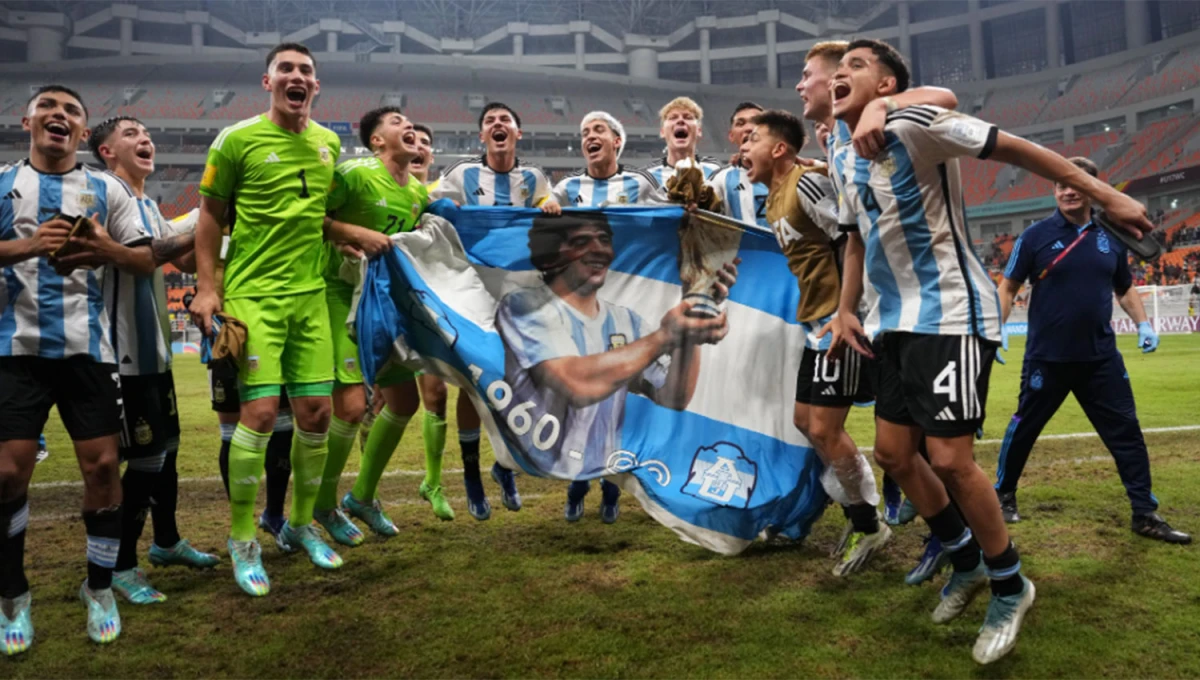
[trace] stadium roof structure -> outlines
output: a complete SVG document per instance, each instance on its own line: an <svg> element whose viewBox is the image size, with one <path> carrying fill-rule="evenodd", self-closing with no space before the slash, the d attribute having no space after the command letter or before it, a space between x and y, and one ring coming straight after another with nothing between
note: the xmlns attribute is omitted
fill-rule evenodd
<svg viewBox="0 0 1200 680"><path fill-rule="evenodd" d="M668 35L698 16L730 17L755 14L760 11L777 10L818 25L824 23L860 24L887 9L888 0L743 0L720 2L709 0L251 0L127 0L121 4L162 12L204 11L248 32L276 32L288 35L322 19L336 18L374 23L400 20L434 37L461 40L481 38L510 23L563 24L573 21L588 21L622 38L625 34ZM61 12L74 21L86 20L106 4L73 0L21 0L1 4L9 10L37 12Z"/></svg>

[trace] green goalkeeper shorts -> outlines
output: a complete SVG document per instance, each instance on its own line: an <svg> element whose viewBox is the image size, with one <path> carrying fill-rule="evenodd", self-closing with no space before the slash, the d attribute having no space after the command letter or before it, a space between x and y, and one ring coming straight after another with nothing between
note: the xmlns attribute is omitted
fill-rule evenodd
<svg viewBox="0 0 1200 680"><path fill-rule="evenodd" d="M352 293L347 290L330 287L325 291L333 342L334 372L336 385L342 386L363 384L364 381L358 359L358 348L346 323L351 311ZM386 387L413 380L416 373L400 365L389 361L379 371L373 383Z"/></svg>
<svg viewBox="0 0 1200 680"><path fill-rule="evenodd" d="M223 310L246 323L248 334L239 371L242 402L278 395L280 385L287 385L289 397L330 396L332 389L333 372L329 362L333 351L324 289L299 294L257 298L239 298L225 301Z"/></svg>

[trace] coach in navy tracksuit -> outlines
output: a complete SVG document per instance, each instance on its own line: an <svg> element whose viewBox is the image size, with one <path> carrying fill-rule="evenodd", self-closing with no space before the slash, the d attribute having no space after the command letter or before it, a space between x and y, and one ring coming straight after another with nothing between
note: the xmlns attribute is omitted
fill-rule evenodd
<svg viewBox="0 0 1200 680"><path fill-rule="evenodd" d="M1130 276L1125 246L1092 223L1090 201L1072 188L1056 183L1054 192L1058 209L1053 215L1028 227L1015 244L999 288L1003 316L1006 320L1017 292L1026 279L1032 284L1029 306L1028 336L1018 408L1007 430L1000 453L997 488L1006 522L1019 521L1015 494L1018 480L1035 441L1068 394L1072 392L1115 460L1133 510L1132 529L1140 535L1173 543L1190 543L1191 537L1170 527L1156 512L1159 505L1151 490L1150 464L1125 366L1111 326L1113 292L1129 317L1138 324L1141 351L1154 352L1159 342ZM1096 165L1084 157L1070 161L1096 177Z"/></svg>

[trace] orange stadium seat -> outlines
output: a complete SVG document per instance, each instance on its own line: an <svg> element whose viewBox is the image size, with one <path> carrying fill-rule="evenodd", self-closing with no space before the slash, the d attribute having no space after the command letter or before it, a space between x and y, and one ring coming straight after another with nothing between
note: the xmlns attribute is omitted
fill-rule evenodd
<svg viewBox="0 0 1200 680"><path fill-rule="evenodd" d="M1200 152L1194 152L1185 157L1181 157L1188 142L1200 129L1200 123L1198 123L1167 149L1162 152L1139 170L1134 176L1134 178L1146 177L1158 174L1174 167L1188 167L1200 162Z"/></svg>
<svg viewBox="0 0 1200 680"><path fill-rule="evenodd" d="M1188 119L1183 116L1178 116L1165 120L1157 121L1147 126L1132 136L1130 146L1122 156L1112 163L1102 174L1103 179L1111 179L1120 178L1121 174L1135 167L1137 162L1145 160L1144 156L1170 134L1178 130Z"/></svg>
<svg viewBox="0 0 1200 680"><path fill-rule="evenodd" d="M1046 87L1043 83L1035 86L1003 89L992 91L988 97L984 107L976 115L1003 128L1026 125L1035 120L1046 105L1044 94Z"/></svg>
<svg viewBox="0 0 1200 680"><path fill-rule="evenodd" d="M1157 74L1139 80L1122 100L1121 104L1132 104L1160 97L1179 93L1184 90L1196 87L1200 82L1200 46L1193 46L1181 50L1166 62Z"/></svg>
<svg viewBox="0 0 1200 680"><path fill-rule="evenodd" d="M1120 134L1114 131L1092 135L1079 139L1072 144L1055 143L1047 145L1048 148L1066 157L1082 156L1090 158L1103 148L1116 143ZM996 202L1002 202L1031 199L1052 194L1052 183L1030 172L1024 179L1013 187L997 196Z"/></svg>
<svg viewBox="0 0 1200 680"><path fill-rule="evenodd" d="M1125 93L1130 87L1130 79L1145 60L1136 60L1103 70L1085 73L1076 79L1065 94L1053 100L1046 106L1038 120L1040 122L1048 122L1096 112L1112 107Z"/></svg>

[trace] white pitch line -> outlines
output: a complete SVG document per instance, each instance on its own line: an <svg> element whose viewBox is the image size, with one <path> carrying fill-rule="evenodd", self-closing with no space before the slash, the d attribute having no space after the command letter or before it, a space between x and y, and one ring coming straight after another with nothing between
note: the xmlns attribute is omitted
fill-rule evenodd
<svg viewBox="0 0 1200 680"><path fill-rule="evenodd" d="M1041 435L1037 441L1044 439L1053 440L1093 438L1100 437L1094 430L1089 432L1069 433L1046 435ZM1141 431L1145 434L1181 432L1200 430L1200 425L1188 425L1186 426L1177 426L1153 428L1145 428ZM993 445L1002 443L1003 439L976 440L976 445ZM860 452L869 453L874 450L870 447L859 447Z"/></svg>
<svg viewBox="0 0 1200 680"><path fill-rule="evenodd" d="M32 483L29 488L35 490L82 487L82 480L66 480L50 482ZM1169 433L1200 430L1200 424L1142 429L1143 434ZM1041 435L1039 439L1055 440L1066 439L1095 438L1099 436L1095 431L1088 432ZM397 469L384 472L383 477L410 476L422 476L426 471L419 469ZM213 483L222 481L220 476L207 476L205 477L185 477L178 480L180 484ZM992 445L1002 443L1002 439L977 440L977 445ZM342 478L357 478L358 472L347 472L342 474ZM459 474L462 469L444 469L443 473ZM870 447L858 447L862 453L869 453L874 450ZM1079 460L1091 460L1090 457ZM1096 457L1101 460L1107 457Z"/></svg>

